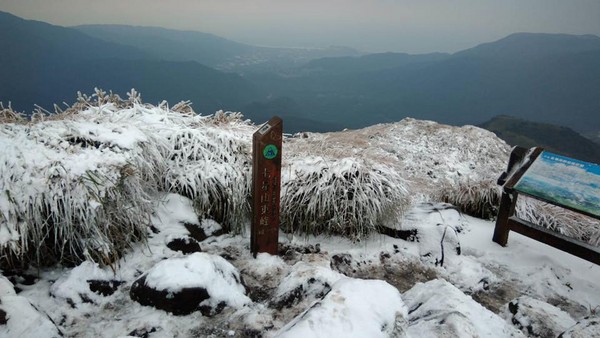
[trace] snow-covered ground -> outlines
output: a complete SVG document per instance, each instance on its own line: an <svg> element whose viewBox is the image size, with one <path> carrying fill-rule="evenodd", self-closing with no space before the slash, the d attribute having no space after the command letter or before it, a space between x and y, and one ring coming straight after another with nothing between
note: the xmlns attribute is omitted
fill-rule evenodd
<svg viewBox="0 0 600 338"><path fill-rule="evenodd" d="M462 215L442 204L433 209L430 204L417 205L406 217L419 219L419 241L414 242L377 235L357 244L340 237L298 237L280 233L281 256L260 254L254 259L249 252L249 235L213 235L200 243L202 253L185 254L166 248L171 239L189 235L182 222L193 222L191 200L172 194L165 196L153 222L158 231L144 244L140 243L111 269L86 262L74 268L56 268L29 271L34 277L8 276L12 283L3 278L0 287L0 308L7 313L8 325L0 325L0 335L8 337L51 337L57 335L54 325L45 319L46 314L64 335L70 337L117 337L121 336L156 337L246 337L251 336L314 337L505 337L525 335L514 326L508 307L509 302L523 296L538 300L536 310L545 312L566 312L562 330L591 314L600 303L599 285L600 267L517 234L513 233L506 248L492 242L493 223ZM176 290L185 286L206 284L215 289L215 299L224 299L228 304L221 313L208 317L198 312L179 316L131 301L130 289L135 280L144 274ZM104 296L90 290L89 280L116 281L114 294ZM228 269L240 274L244 281L242 287L224 281L222 271ZM443 265L435 264L441 257L440 241L445 229L451 229L453 234L444 239L445 256ZM527 319L527 314L520 314L525 325L542 325L549 317ZM21 292L12 291L13 286Z"/></svg>
<svg viewBox="0 0 600 338"><path fill-rule="evenodd" d="M0 337L411 337L510 337L533 336L600 337L600 267L512 232L506 248L491 242L494 222L463 215L452 205L439 202L445 190L463 199L486 200L499 191L494 181L505 166L510 148L491 133L472 126L454 127L411 119L357 130L323 134L303 133L284 139L282 179L282 219L289 223L300 218L309 226L293 233L280 231L279 255L250 255L248 213L250 142L255 126L236 115L219 113L209 119L191 114L187 105L141 105L134 94L128 102L106 99L99 93L96 106L83 99L80 110L38 123L3 123L0 132L0 262L18 268L3 270L0 279ZM376 232L383 223L394 233L409 234L407 241ZM19 259L46 267L19 269ZM356 228L346 232L340 225Z"/></svg>

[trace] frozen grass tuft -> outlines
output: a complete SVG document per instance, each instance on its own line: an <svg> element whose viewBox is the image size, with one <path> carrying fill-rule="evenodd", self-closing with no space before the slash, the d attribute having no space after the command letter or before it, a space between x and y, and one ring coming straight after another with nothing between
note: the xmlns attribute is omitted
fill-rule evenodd
<svg viewBox="0 0 600 338"><path fill-rule="evenodd" d="M23 113L15 112L9 102L7 107L4 106L2 102L0 102L0 124L5 123L26 123L27 121Z"/></svg>
<svg viewBox="0 0 600 338"><path fill-rule="evenodd" d="M497 215L502 191L501 187L497 185L495 178L485 178L480 180L468 180L459 182L457 186L452 186L448 185L440 190L439 195L434 199L455 205L460 211L466 214L484 219L494 219Z"/></svg>
<svg viewBox="0 0 600 338"><path fill-rule="evenodd" d="M587 243L594 246L600 246L600 221L575 212L524 196L519 196L515 212L517 216L532 223L537 224L561 234Z"/></svg>
<svg viewBox="0 0 600 338"><path fill-rule="evenodd" d="M214 219L226 226L228 230L238 232L242 230L242 220L249 218L250 208L248 198L250 194L250 185L251 157L247 142L234 134L212 126L205 126L200 129L182 129L173 133L169 138L173 146L170 158L170 165L165 174L164 179L167 190L186 196L193 200L197 212L202 216Z"/></svg>
<svg viewBox="0 0 600 338"><path fill-rule="evenodd" d="M57 263L74 264L87 259L103 264L112 264L133 242L145 239L150 217L155 207L152 196L156 191L175 190L193 198L199 214L225 221L234 230L240 230L247 217L248 209L249 143L251 128L239 114L218 112L215 116L204 117L196 115L187 101L169 108L165 101L156 106L141 103L140 95L132 89L127 99L97 89L91 97L79 93L77 103L53 114L38 109L28 122L9 108L2 108L3 118L0 130L0 173L0 267L17 267L33 263L39 266Z"/></svg>
<svg viewBox="0 0 600 338"><path fill-rule="evenodd" d="M293 160L283 171L282 198L282 228L287 231L311 234L341 234L357 240L390 221L397 221L399 216L408 208L410 201L404 181L393 168L379 164L368 164L363 160L355 158L328 159L321 157L313 157Z"/></svg>

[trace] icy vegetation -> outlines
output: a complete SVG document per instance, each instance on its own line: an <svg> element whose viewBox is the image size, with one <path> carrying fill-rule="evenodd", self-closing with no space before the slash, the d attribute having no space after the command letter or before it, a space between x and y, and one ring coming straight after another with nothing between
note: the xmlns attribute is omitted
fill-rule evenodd
<svg viewBox="0 0 600 338"><path fill-rule="evenodd" d="M561 333L571 335L599 333L598 318L600 268L514 233L506 249L490 242L501 191L495 180L506 166L510 148L493 134L473 126L455 127L407 118L399 122L327 134L303 133L285 136L283 147L280 249L279 256L260 254L253 258L249 251L251 140L257 126L238 113L219 112L211 116L197 116L186 101L171 107L164 101L156 106L144 104L134 90L124 99L98 89L93 96L80 95L76 104L56 114L36 113L30 121L6 107L0 109L0 336L15 337L171 337L305 337L309 336L388 337L416 337L422 334L443 337L514 337ZM523 198L516 212L557 231L597 245L600 241L599 222ZM547 324L539 318L554 316Z"/></svg>

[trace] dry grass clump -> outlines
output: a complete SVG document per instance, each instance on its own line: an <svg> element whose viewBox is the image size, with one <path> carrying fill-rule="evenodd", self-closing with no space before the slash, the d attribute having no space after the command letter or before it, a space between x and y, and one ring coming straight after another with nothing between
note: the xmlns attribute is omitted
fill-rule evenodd
<svg viewBox="0 0 600 338"><path fill-rule="evenodd" d="M27 120L24 115L23 113L15 112L9 102L8 107L4 107L3 103L1 101L0 103L0 124L9 123L18 123L22 124L27 122Z"/></svg>
<svg viewBox="0 0 600 338"><path fill-rule="evenodd" d="M492 219L497 216L502 189L496 182L496 180L491 178L485 178L480 180L470 180L459 182L457 186L448 185L440 190L438 195L435 199L452 204L458 208L463 213L476 217L484 219Z"/></svg>
<svg viewBox="0 0 600 338"><path fill-rule="evenodd" d="M282 197L281 202L282 208L281 223L284 231L312 234L338 234L348 236L356 240L376 230L388 221L394 221L408 208L410 201L404 181L394 169L380 164L370 164L356 158L326 159L322 157L313 157L293 160L283 171Z"/></svg>

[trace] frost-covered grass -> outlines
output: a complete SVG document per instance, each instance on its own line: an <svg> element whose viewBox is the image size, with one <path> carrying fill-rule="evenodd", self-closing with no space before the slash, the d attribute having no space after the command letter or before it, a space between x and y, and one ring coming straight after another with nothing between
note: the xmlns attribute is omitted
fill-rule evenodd
<svg viewBox="0 0 600 338"><path fill-rule="evenodd" d="M321 157L310 157L291 161L283 172L282 201L282 228L286 231L297 231L310 234L341 234L357 239L378 229L381 225L398 220L403 211L409 206L408 192L404 181L393 168L377 163L369 163L357 158L328 159Z"/></svg>
<svg viewBox="0 0 600 338"><path fill-rule="evenodd" d="M127 100L98 90L93 96L80 95L74 106L50 116L37 111L27 124L9 108L3 110L3 122L0 126L0 172L0 235L1 265L15 267L33 262L39 265L62 263L76 263L88 259L105 264L113 262L134 242L145 238L150 217L155 207L152 195L161 190L177 191L194 199L198 213L222 221L238 232L242 227L241 216L248 212L247 192L248 146L238 134L248 134L251 128L235 114L218 113L214 116L204 117L194 114L185 102L169 108L165 102L155 106L142 104L139 95L133 91Z"/></svg>
<svg viewBox="0 0 600 338"><path fill-rule="evenodd" d="M496 183L496 178L491 177L475 181L468 180L459 182L456 186L448 185L441 189L436 199L455 205L463 212L469 215L485 219L492 219L496 217L498 212L502 190L500 186Z"/></svg>
<svg viewBox="0 0 600 338"><path fill-rule="evenodd" d="M143 103L138 93L132 90L127 99L98 90L91 96L80 94L74 105L50 114L38 108L29 121L9 107L0 106L0 219L0 266L48 265L56 262L74 264L86 259L111 265L133 242L146 239L149 221L157 203L154 197L159 192L178 193L193 200L197 217L217 220L228 232L243 232L250 218L251 140L256 127L237 113L218 112L211 116L197 116L187 101L171 107L164 101L155 106ZM494 182L508 161L509 147L491 133L475 127L450 127L427 121L406 119L397 123L377 125L360 130L321 134L306 133L284 138L281 203L282 230L311 234L341 234L360 240L387 223L396 221L414 202L440 200L454 204L463 212L485 218L495 217L500 189ZM530 203L519 209L520 213L562 233L596 244L600 242L600 226L593 220L575 217L561 210Z"/></svg>
<svg viewBox="0 0 600 338"><path fill-rule="evenodd" d="M515 212L517 216L532 223L537 224L571 238L586 242L594 246L600 246L600 221L594 219L575 212L524 196L519 196Z"/></svg>

